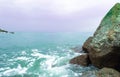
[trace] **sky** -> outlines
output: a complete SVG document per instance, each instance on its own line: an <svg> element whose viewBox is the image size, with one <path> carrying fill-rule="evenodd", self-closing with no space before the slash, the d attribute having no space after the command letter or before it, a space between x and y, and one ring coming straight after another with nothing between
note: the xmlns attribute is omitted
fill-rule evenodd
<svg viewBox="0 0 120 77"><path fill-rule="evenodd" d="M91 32L95 31L98 26L99 26L100 22L102 19L110 9L111 8L113 7L115 3L120 2L120 0L0 0L0 28L10 31L31 31L50 32Z"/></svg>

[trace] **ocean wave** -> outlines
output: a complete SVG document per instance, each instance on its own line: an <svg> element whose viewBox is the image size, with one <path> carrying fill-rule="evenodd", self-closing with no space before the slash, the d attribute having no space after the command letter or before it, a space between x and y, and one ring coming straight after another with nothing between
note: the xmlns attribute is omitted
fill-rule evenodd
<svg viewBox="0 0 120 77"><path fill-rule="evenodd" d="M75 56L80 55L79 53L74 53L74 52L70 50L62 49L59 47L58 48L62 50L58 51L54 51L50 49L48 50L51 50L51 53L47 54L43 53L43 51L37 49L25 50L22 51L18 53L17 52L18 56L15 56L10 59L8 59L8 63L10 63L10 66L9 64L7 69L6 67L4 68L0 68L0 77L79 77L82 73L83 72L79 71L80 69L85 70L90 70L90 68L86 68L79 66L76 67L82 67L76 70L74 70L76 66L69 64L69 60ZM55 54L52 54L53 53Z"/></svg>
<svg viewBox="0 0 120 77"><path fill-rule="evenodd" d="M0 76L8 76L21 75L26 73L27 69L28 68L22 68L21 65L17 65L19 66L16 68L10 69L10 68L5 71L4 72L0 74Z"/></svg>

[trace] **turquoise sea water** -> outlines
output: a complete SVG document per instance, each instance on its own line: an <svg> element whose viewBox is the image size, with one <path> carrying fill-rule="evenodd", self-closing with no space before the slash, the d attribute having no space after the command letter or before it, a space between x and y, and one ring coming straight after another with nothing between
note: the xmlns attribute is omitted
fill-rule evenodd
<svg viewBox="0 0 120 77"><path fill-rule="evenodd" d="M77 46L82 46L82 45L87 38L92 34L90 33L36 33L29 32L25 33L20 32L13 34L9 34L1 33L0 36L0 77L79 77L81 76L83 72L88 71L94 69L94 67L93 66L85 67L74 65L69 64L69 60L74 57L78 55L80 55L80 53L76 53L71 50L70 48Z"/></svg>

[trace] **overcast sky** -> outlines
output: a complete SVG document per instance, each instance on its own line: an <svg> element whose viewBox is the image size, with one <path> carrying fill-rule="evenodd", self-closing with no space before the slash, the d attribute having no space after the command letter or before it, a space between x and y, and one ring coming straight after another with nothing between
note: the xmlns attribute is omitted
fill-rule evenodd
<svg viewBox="0 0 120 77"><path fill-rule="evenodd" d="M95 31L95 30L98 26L101 20L104 16L115 3L120 2L119 0L0 0L0 28L2 28L11 31L32 31L51 32L88 32Z"/></svg>

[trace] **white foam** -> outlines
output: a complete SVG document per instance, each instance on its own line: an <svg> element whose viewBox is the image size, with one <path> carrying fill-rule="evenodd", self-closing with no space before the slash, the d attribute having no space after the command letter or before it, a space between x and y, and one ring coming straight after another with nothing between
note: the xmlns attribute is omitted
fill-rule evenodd
<svg viewBox="0 0 120 77"><path fill-rule="evenodd" d="M39 52L39 50L37 49L33 49L30 51L35 52Z"/></svg>
<svg viewBox="0 0 120 77"><path fill-rule="evenodd" d="M18 57L11 59L7 60L10 61L14 63L14 62L19 60L22 61L29 61L31 59L23 56L20 57Z"/></svg>
<svg viewBox="0 0 120 77"><path fill-rule="evenodd" d="M55 60L55 57L52 57L46 61L45 64L47 65L47 69L51 69L54 64Z"/></svg>
<svg viewBox="0 0 120 77"><path fill-rule="evenodd" d="M61 76L59 77L63 76L61 77L68 77L68 71L65 67L67 66L62 66L60 67L52 67L52 68L48 70L50 74L48 74L52 77L56 76L57 77Z"/></svg>
<svg viewBox="0 0 120 77"><path fill-rule="evenodd" d="M41 53L37 51L33 51L33 53L31 54L33 57L44 58L51 58L51 56L50 55L46 55L42 54Z"/></svg>
<svg viewBox="0 0 120 77"><path fill-rule="evenodd" d="M17 57L16 60L29 60L29 58L25 57L21 56L23 57Z"/></svg>
<svg viewBox="0 0 120 77"><path fill-rule="evenodd" d="M26 55L27 54L26 51L22 51L21 53L22 55Z"/></svg>
<svg viewBox="0 0 120 77"><path fill-rule="evenodd" d="M0 68L0 71L2 71L10 69L11 68L8 67L4 68Z"/></svg>
<svg viewBox="0 0 120 77"><path fill-rule="evenodd" d="M17 68L10 69L3 72L2 76L12 76L17 75L21 75L25 73L26 73L27 69L28 68L22 68L19 64Z"/></svg>

